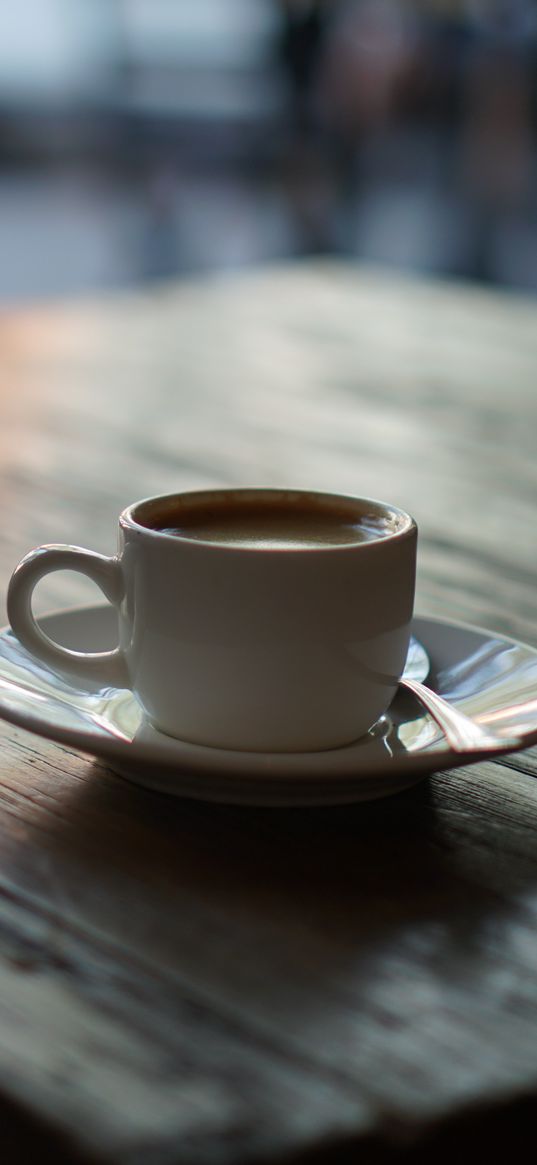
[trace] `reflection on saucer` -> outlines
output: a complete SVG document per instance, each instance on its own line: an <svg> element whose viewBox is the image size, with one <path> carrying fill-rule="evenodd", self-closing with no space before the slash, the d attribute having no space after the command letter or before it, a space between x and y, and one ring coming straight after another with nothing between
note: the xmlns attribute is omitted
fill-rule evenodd
<svg viewBox="0 0 537 1165"><path fill-rule="evenodd" d="M472 762L473 752L453 753L432 719L411 699L398 693L388 712L365 736L342 748L316 753L253 753L215 749L164 736L149 723L137 699L129 690L81 685L33 660L8 629L0 633L0 716L24 728L100 758L115 771L151 789L204 800L257 805L326 805L373 799L398 792L434 771ZM480 723L493 723L497 731L521 736L523 748L537 741L537 650L477 629L431 619L414 619L413 632L423 645L432 664L428 682ZM49 636L66 646L80 650L102 650L115 644L115 617L111 607L98 606L59 612L39 620Z"/></svg>

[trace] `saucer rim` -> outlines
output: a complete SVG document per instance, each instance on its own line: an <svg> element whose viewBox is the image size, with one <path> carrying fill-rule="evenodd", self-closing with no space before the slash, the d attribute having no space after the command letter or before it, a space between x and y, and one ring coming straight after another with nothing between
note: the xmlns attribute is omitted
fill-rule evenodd
<svg viewBox="0 0 537 1165"><path fill-rule="evenodd" d="M312 787L340 780L344 783L375 781L381 777L399 779L402 788L413 773L416 780L435 771L457 768L493 756L497 758L537 743L537 727L521 736L522 743L516 746L510 743L494 751L478 749L455 753L442 738L431 746L418 752L402 752L391 760L387 754L369 760L366 769L360 769L357 741L343 748L321 752L263 753L217 749L165 736L156 730L154 741L139 742L87 730L66 728L32 714L0 706L0 718L46 739L68 746L120 769L140 770L153 763L171 774L180 770L183 777L235 778L239 784L247 780L253 784L269 781L284 786L294 782ZM489 629L441 616L415 615L411 623L415 634L417 625L424 624L476 634L517 646L537 655L537 647ZM108 611L107 603L95 603L63 607L41 614L38 621L62 617L74 617ZM0 629L0 637L14 634L8 624ZM319 768L323 758L333 761L337 755L338 763ZM315 764L317 771L303 770L307 761ZM383 795L380 788L373 796Z"/></svg>

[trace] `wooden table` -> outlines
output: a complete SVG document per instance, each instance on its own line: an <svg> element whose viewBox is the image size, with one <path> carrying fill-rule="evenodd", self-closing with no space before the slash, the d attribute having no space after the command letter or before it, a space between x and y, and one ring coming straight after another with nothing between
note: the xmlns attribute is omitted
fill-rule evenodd
<svg viewBox="0 0 537 1165"><path fill-rule="evenodd" d="M386 801L337 809L253 810L173 800L131 785L85 757L2 723L0 777L0 1110L4 1161L113 1162L119 1165L242 1165L247 1162L429 1161L444 1148L460 1159L489 1141L513 1156L537 1089L537 754L531 751L434 777ZM536 535L537 311L535 301L330 263L314 263L73 304L5 312L0 324L1 593L19 556L40 541L81 542L105 553L114 552L117 511L138 496L214 484L288 484L368 494L394 500L415 514L421 530L417 611L477 623L537 644ZM39 610L99 597L76 575L54 575L40 586ZM524 1150L537 1143L530 1126Z"/></svg>

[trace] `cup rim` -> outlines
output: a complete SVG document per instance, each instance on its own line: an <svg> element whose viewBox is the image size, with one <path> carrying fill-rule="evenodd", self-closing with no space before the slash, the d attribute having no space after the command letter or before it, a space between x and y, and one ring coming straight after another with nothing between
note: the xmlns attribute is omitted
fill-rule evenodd
<svg viewBox="0 0 537 1165"><path fill-rule="evenodd" d="M379 546L407 539L417 533L417 524L414 518L402 508L380 500L358 495L343 494L333 491L289 487L257 486L237 487L231 486L177 491L173 493L151 496L138 500L124 509L120 516L120 527L137 533L141 536L171 544L187 545L209 550L217 550L221 553L257 554L280 553L285 555L314 553L331 554L340 552L373 551ZM242 498L259 495L269 496L282 500L286 498L300 499L309 497L321 501L355 504L360 503L365 514L370 509L378 516L386 516L398 523L398 527L368 541L286 548L276 547L269 549L252 546L230 545L220 542L192 538L182 534L172 534L142 522L140 511L147 510L157 512L159 507L164 507L185 498L191 499L208 500L215 495Z"/></svg>

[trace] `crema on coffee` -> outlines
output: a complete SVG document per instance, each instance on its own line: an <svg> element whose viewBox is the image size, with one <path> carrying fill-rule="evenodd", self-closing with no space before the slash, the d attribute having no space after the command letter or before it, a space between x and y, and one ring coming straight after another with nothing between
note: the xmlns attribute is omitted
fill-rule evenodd
<svg viewBox="0 0 537 1165"><path fill-rule="evenodd" d="M267 493L265 499L250 496L246 493L229 494L225 501L211 497L185 504L181 502L162 511L148 514L146 522L148 527L167 535L199 542L246 549L313 549L354 545L388 536L395 531L385 513L377 513L373 509L362 511L351 503L338 505L313 495L287 494L273 496Z"/></svg>

